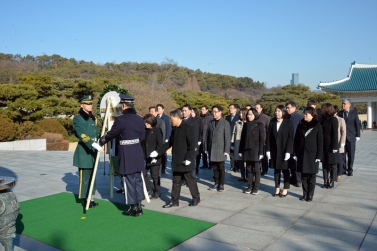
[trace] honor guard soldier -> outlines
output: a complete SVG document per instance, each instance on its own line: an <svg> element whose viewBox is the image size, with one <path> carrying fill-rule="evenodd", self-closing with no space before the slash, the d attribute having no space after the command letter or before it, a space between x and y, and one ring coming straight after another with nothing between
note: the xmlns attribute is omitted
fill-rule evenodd
<svg viewBox="0 0 377 251"><path fill-rule="evenodd" d="M78 115L74 117L73 122L75 133L78 139L78 143L73 157L73 166L78 167L79 171L79 185L78 198L83 199L82 202L83 207L85 208L89 190L91 177L92 177L95 163L97 152L101 150L101 148L98 143L96 143L99 136L99 131L96 119L92 113L92 109L93 95L87 95L78 100L81 104L81 108ZM99 205L92 200L89 206L91 208ZM94 185L92 194L94 195L95 191L95 183Z"/></svg>
<svg viewBox="0 0 377 251"><path fill-rule="evenodd" d="M143 172L145 168L143 150L141 144L145 137L145 131L143 118L137 114L134 108L134 98L120 93L120 102L122 105L122 114L115 118L114 123L110 131L100 138L99 143L102 146L114 138L118 136L119 140L118 156L119 158L119 169L118 174L121 174L124 189L125 203L130 206L129 210L123 212L123 215L130 216L139 216L143 214L141 205L141 201L145 199L143 188Z"/></svg>

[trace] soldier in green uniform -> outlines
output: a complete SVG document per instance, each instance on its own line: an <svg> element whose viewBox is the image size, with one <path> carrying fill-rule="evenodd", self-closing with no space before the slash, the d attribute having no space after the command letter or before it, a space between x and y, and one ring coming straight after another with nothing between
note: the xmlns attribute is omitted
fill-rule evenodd
<svg viewBox="0 0 377 251"><path fill-rule="evenodd" d="M78 100L81 104L81 108L78 114L74 117L73 122L75 133L78 138L78 143L75 152L74 151L73 165L79 168L79 185L78 198L83 199L82 202L84 209L86 204L86 199L88 195L90 184L91 177L96 174L93 171L98 150L101 151L101 146L96 142L99 137L99 131L96 119L92 113L92 109L93 95L87 95ZM99 205L92 200L89 207L92 208ZM95 183L93 189L93 196L95 192Z"/></svg>

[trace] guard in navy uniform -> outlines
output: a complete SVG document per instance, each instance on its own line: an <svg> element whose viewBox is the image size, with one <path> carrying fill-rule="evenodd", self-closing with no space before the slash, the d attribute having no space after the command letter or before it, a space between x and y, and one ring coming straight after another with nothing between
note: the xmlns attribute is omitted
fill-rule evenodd
<svg viewBox="0 0 377 251"><path fill-rule="evenodd" d="M78 115L74 117L73 122L75 133L78 138L78 142L73 158L73 166L79 167L79 185L78 198L82 199L82 204L85 208L89 189L90 185L90 181L93 174L93 171L98 149L100 152L101 148L96 142L99 136L99 131L96 119L92 113L92 109L93 95L87 95L78 100L81 104L81 108L79 111ZM91 208L99 205L92 200L89 206ZM94 196L95 190L95 185L94 183L92 193Z"/></svg>
<svg viewBox="0 0 377 251"><path fill-rule="evenodd" d="M110 131L100 138L99 143L102 146L114 138L118 136L119 140L118 159L119 157L119 175L121 175L124 189L125 199L125 203L130 206L129 210L123 212L123 215L130 216L139 216L143 214L141 205L141 201L145 199L143 188L143 172L145 168L143 151L141 143L145 138L144 122L142 117L138 115L133 107L134 105L134 98L123 94L119 94L122 106L122 114L114 119L114 123Z"/></svg>

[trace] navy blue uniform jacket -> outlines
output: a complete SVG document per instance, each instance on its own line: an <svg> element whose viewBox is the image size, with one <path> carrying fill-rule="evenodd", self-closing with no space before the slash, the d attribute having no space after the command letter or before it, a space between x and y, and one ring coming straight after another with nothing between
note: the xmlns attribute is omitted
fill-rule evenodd
<svg viewBox="0 0 377 251"><path fill-rule="evenodd" d="M141 143L145 138L145 128L143 119L141 116L137 115L135 109L129 108L122 111L122 115L115 118L114 123L110 131L107 132L100 140L100 145L103 145L114 138L118 136L119 140L129 140L138 139L139 143L127 145L119 145L118 151L119 163L119 174L126 175L131 174L145 170L143 149L142 148Z"/></svg>

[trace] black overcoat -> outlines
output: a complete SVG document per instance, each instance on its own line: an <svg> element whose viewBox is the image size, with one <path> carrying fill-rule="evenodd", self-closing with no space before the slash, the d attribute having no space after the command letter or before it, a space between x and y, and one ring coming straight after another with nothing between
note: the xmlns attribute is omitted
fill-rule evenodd
<svg viewBox="0 0 377 251"><path fill-rule="evenodd" d="M242 130L241 137L239 152L242 153L244 161L259 161L259 155L263 155L263 151L265 139L265 131L263 123L254 120L254 121L244 123Z"/></svg>
<svg viewBox="0 0 377 251"><path fill-rule="evenodd" d="M323 114L320 122L322 126L323 134L323 160L322 158L323 163L331 164L335 164L339 163L339 151L333 154L333 150L339 150L338 133L338 120L334 116L330 116Z"/></svg>
<svg viewBox="0 0 377 251"><path fill-rule="evenodd" d="M319 167L319 162L315 162L316 158L317 159L321 160L323 152L322 150L323 142L323 135L322 126L314 118L311 122L307 122L303 120L298 125L295 136L294 142L295 154L294 154L297 158L297 167L299 172L303 173L312 174L317 174Z"/></svg>
<svg viewBox="0 0 377 251"><path fill-rule="evenodd" d="M172 146L172 162L171 166L173 172L189 172L194 170L195 168L196 150L195 150L198 144L197 138L195 138L194 128L188 124L183 120L179 126L173 128L169 141L165 143L162 147L157 150L159 156L163 154ZM189 165L184 165L183 161L187 160L191 162Z"/></svg>
<svg viewBox="0 0 377 251"><path fill-rule="evenodd" d="M115 118L114 123L110 131L108 131L105 135L101 137L100 141L100 145L103 145L117 136L118 136L119 140L133 140L138 139L140 143L124 145L119 145L118 149L119 165L119 174L126 175L135 173L140 172L145 170L144 157L143 150L141 144L145 137L145 128L143 119L141 116L137 115L135 109L129 108L122 111L122 114Z"/></svg>
<svg viewBox="0 0 377 251"><path fill-rule="evenodd" d="M271 156L270 167L276 169L288 169L288 161L284 161L286 153L292 153L293 149L293 132L294 130L292 122L288 119L283 119L282 123L280 126L279 131L277 131L277 119L273 118L270 122L268 131L267 135L266 146L266 152L270 152Z"/></svg>
<svg viewBox="0 0 377 251"><path fill-rule="evenodd" d="M142 145L144 154L144 157L146 161L146 165L148 166L159 165L161 164L161 160L160 156L156 157L157 162L151 164L152 159L153 158L149 157L151 153L152 152L156 150L163 145L163 136L160 128L156 127L152 127L151 129L146 129L146 136L145 140L142 141ZM147 133L147 130L148 130L149 133Z"/></svg>

